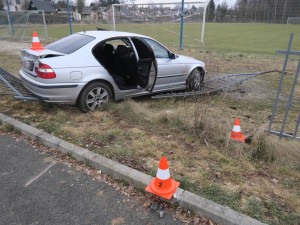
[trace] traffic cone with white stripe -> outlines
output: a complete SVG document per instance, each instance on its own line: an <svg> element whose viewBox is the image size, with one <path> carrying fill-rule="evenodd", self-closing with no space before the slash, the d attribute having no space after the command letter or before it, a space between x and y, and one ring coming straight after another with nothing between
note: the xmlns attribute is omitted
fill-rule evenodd
<svg viewBox="0 0 300 225"><path fill-rule="evenodd" d="M37 35L37 32L34 31L33 33L32 46L30 49L31 50L43 50L45 49L41 44Z"/></svg>
<svg viewBox="0 0 300 225"><path fill-rule="evenodd" d="M240 123L239 119L236 119L233 127L231 135L231 139L233 139L237 141L243 142L245 141L245 137L242 136L241 130Z"/></svg>
<svg viewBox="0 0 300 225"><path fill-rule="evenodd" d="M180 183L172 179L171 179L169 170L167 162L167 159L163 156L160 160L159 167L156 176L145 189L147 191L167 199L170 199L175 192L178 187Z"/></svg>

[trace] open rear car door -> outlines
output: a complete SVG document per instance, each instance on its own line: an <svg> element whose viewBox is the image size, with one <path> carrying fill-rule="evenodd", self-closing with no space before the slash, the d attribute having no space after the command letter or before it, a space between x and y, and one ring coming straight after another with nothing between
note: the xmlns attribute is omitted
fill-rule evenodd
<svg viewBox="0 0 300 225"><path fill-rule="evenodd" d="M150 92L152 92L153 89L156 81L157 73L157 63L153 51L147 42L141 38L137 37L132 37L131 39L135 46L138 56L137 69L138 81L138 85L144 89Z"/></svg>

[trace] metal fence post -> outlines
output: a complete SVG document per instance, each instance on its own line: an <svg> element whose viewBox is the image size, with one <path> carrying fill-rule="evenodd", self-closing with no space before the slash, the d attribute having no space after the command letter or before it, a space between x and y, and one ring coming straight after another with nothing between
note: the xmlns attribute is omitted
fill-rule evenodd
<svg viewBox="0 0 300 225"><path fill-rule="evenodd" d="M295 87L297 82L299 72L300 64L300 60L299 60L297 69L294 80L293 84L289 98L288 103L284 117L283 124L282 122L282 127L280 133L280 137L281 137L284 130L284 129L286 122L286 121L290 107L292 100L294 92Z"/></svg>
<svg viewBox="0 0 300 225"><path fill-rule="evenodd" d="M70 34L72 34L72 27L71 22L70 11L69 0L67 0L67 4L68 16L70 31Z"/></svg>
<svg viewBox="0 0 300 225"><path fill-rule="evenodd" d="M285 60L279 84L276 96L273 107L272 116L271 114L270 123L268 129L268 133L270 133L271 128L273 121L276 110L279 97L279 96L281 89L283 79L286 68L287 63L291 46L292 41L293 37L293 32L290 36L290 38L287 51L286 54Z"/></svg>
<svg viewBox="0 0 300 225"><path fill-rule="evenodd" d="M184 11L184 0L182 0L181 16L181 20L180 33L180 50L182 50L182 46L183 36L183 25Z"/></svg>
<svg viewBox="0 0 300 225"><path fill-rule="evenodd" d="M10 9L8 0L6 0L8 13L8 20L10 25L12 36L14 36L14 30L11 18Z"/></svg>

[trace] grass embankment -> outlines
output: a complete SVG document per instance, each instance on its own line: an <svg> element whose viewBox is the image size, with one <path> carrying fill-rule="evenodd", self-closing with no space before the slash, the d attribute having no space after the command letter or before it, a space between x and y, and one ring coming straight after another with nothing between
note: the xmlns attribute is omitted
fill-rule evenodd
<svg viewBox="0 0 300 225"><path fill-rule="evenodd" d="M0 112L14 117L26 123L44 130L68 141L76 144L142 171L155 176L160 156L166 156L168 160L172 177L181 182L181 187L255 218L271 224L298 224L300 220L300 163L300 142L283 139L279 140L276 136L267 135L258 129L267 127L279 78L277 72L269 75L258 77L221 94L196 99L168 99L152 100L148 97L139 98L106 105L99 111L86 114L82 114L77 108L34 102L23 102L14 100L7 96L0 96ZM210 77L218 73L261 71L275 69L281 70L282 59L271 56L264 57L237 53L212 53L204 51L188 50L183 53L193 56L206 62ZM279 129L285 107L284 103L289 92L286 84L291 84L296 62L292 61L289 66L277 115L274 121L274 129ZM238 143L231 141L229 137L235 118L240 118L243 134L251 139L250 143ZM18 66L11 66L18 63L20 57L1 53L1 62L7 62L1 66L15 74ZM291 110L292 119L288 122L286 131L290 132L294 129L295 119L299 112L299 104L293 104ZM299 97L299 86L297 86L295 95Z"/></svg>

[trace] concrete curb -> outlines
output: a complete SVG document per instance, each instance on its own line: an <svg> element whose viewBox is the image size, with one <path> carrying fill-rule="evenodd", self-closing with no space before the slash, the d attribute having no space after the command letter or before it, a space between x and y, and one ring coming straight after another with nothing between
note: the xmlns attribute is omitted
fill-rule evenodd
<svg viewBox="0 0 300 225"><path fill-rule="evenodd" d="M136 188L143 189L148 185L153 178L150 176L116 162L85 149L70 143L33 127L16 120L0 113L0 125L4 124L8 124L21 133L47 146L63 152L65 154L70 154L79 161L86 163L94 167L94 168L110 175L116 179L121 179L127 181ZM176 192L176 196L179 206L189 209L193 209L199 215L210 219L216 222L226 225L261 225L264 224L250 217L230 209L185 190L178 188Z"/></svg>

